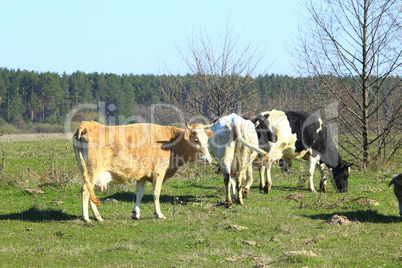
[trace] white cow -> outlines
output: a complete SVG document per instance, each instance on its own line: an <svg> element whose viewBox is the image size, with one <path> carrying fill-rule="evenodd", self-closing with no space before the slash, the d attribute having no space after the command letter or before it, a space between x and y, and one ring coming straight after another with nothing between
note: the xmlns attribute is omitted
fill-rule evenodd
<svg viewBox="0 0 402 268"><path fill-rule="evenodd" d="M220 168L223 174L225 186L226 196L225 207L230 208L232 204L232 198L240 204L243 204L243 184L245 179L246 183L244 188L244 192L247 196L250 187L253 181L252 172L252 163L259 153L267 156L267 153L258 148L258 137L253 123L233 113L218 119L214 125L210 126L213 133L212 137L208 141L210 153L214 155L218 159Z"/></svg>

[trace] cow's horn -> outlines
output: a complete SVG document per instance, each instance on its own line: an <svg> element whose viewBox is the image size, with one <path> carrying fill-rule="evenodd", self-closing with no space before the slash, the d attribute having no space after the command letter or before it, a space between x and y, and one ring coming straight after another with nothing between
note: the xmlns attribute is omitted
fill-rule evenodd
<svg viewBox="0 0 402 268"><path fill-rule="evenodd" d="M206 128L204 129L210 128L214 125L216 124L214 123L206 125L202 125L202 128Z"/></svg>
<svg viewBox="0 0 402 268"><path fill-rule="evenodd" d="M189 125L187 121L186 120L185 125L186 129L188 129L192 130L193 128Z"/></svg>

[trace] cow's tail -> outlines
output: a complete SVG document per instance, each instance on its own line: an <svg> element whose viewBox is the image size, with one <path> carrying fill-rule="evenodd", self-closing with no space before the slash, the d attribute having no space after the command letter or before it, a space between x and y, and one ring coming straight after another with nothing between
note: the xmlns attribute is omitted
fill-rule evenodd
<svg viewBox="0 0 402 268"><path fill-rule="evenodd" d="M241 132L237 126L235 125L233 125L233 130L234 128L235 135L240 142L249 148L258 153L262 155L263 156L268 156L268 152L265 151L245 141L243 136ZM231 127L228 123L227 127L230 129L231 129Z"/></svg>
<svg viewBox="0 0 402 268"><path fill-rule="evenodd" d="M92 185L91 185L89 176L87 170L86 164L83 156L81 152L79 152L80 161L82 169L82 173L83 175L85 184L89 192L90 196L90 200L97 206L98 206L102 203L101 202L96 196Z"/></svg>

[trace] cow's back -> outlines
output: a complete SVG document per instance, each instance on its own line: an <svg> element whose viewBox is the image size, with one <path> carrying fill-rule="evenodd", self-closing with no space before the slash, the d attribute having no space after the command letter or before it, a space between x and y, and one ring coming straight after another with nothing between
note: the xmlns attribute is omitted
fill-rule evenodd
<svg viewBox="0 0 402 268"><path fill-rule="evenodd" d="M180 133L180 129L173 127L163 126L152 124L134 124L122 126L105 126L95 122L82 122L79 126L79 130L83 135L83 146L79 149L86 157L86 161L94 173L110 172L115 182L125 182L152 177L154 172L165 171L170 162L171 151L170 149L176 142L174 138Z"/></svg>
<svg viewBox="0 0 402 268"><path fill-rule="evenodd" d="M258 147L258 137L255 128L254 124L250 121L243 118L233 113L229 115L223 117L218 120L211 128L214 134L209 141L210 152L219 158L226 157L231 157L227 154L234 156L234 159L243 158L244 154L249 150L246 146L237 139L234 128L236 128L242 136L245 141L254 146Z"/></svg>
<svg viewBox="0 0 402 268"><path fill-rule="evenodd" d="M212 154L217 155L219 150L224 150L227 148L225 147L234 146L230 144L237 139L236 138L233 128L245 125L246 120L239 116L234 113L223 117L217 120L215 124L211 128L212 133L213 131L213 135L209 141L209 146Z"/></svg>

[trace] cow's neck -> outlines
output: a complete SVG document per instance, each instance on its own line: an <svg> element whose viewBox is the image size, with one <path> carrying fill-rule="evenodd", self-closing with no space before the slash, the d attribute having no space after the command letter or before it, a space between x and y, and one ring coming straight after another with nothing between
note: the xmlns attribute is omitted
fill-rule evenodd
<svg viewBox="0 0 402 268"><path fill-rule="evenodd" d="M191 156L190 152L188 150L189 145L186 140L185 140L182 136L180 140L175 147L176 147L174 151L173 152L173 156L175 156L175 161L181 166L188 162L192 162L194 161Z"/></svg>
<svg viewBox="0 0 402 268"><path fill-rule="evenodd" d="M332 161L321 161L324 162L329 168L333 169L340 168L342 168L344 164L342 159L339 153L337 155L337 161L335 166L334 163L335 162L329 163ZM322 158L321 160L323 160Z"/></svg>
<svg viewBox="0 0 402 268"><path fill-rule="evenodd" d="M191 153L188 149L189 145L187 141L182 137L184 137L183 132L177 133L177 135L173 140L174 144L171 148L171 167L173 168L175 167L176 169L188 162L190 162L194 161L192 157Z"/></svg>

